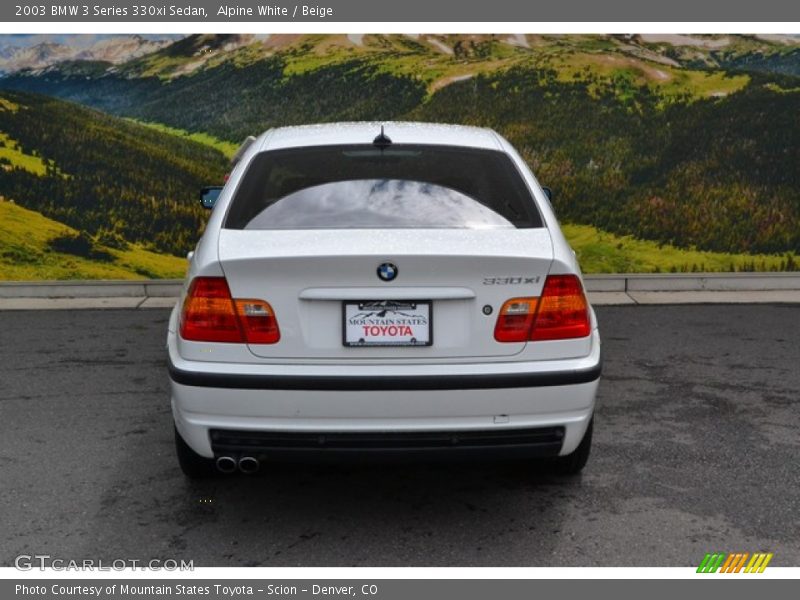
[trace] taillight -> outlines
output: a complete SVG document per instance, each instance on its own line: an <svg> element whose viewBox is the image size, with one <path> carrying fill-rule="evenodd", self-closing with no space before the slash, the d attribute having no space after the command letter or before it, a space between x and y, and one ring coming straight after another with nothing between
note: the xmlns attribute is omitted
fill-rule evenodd
<svg viewBox="0 0 800 600"><path fill-rule="evenodd" d="M591 329L588 306L580 281L576 275L551 275L546 278L541 297L514 298L505 302L499 314L495 329L495 339L499 342L514 342L552 340L586 337L590 334Z"/></svg>
<svg viewBox="0 0 800 600"><path fill-rule="evenodd" d="M280 336L277 320L270 305L262 300L233 300L225 277L197 277L191 282L182 310L180 328L181 338L191 341L266 344L278 342Z"/></svg>
<svg viewBox="0 0 800 600"><path fill-rule="evenodd" d="M532 331L531 340L553 340L586 337L591 333L591 327L588 306L580 280L574 275L552 275L547 277L542 294L539 308Z"/></svg>
<svg viewBox="0 0 800 600"><path fill-rule="evenodd" d="M197 277L192 282L183 305L180 333L182 338L193 341L222 342L243 342L242 332L227 282L224 277Z"/></svg>
<svg viewBox="0 0 800 600"><path fill-rule="evenodd" d="M271 306L266 301L249 299L245 300L237 299L235 302L236 308L247 342L253 344L271 344L279 341L280 335L278 324Z"/></svg>
<svg viewBox="0 0 800 600"><path fill-rule="evenodd" d="M538 298L514 298L505 302L498 316L495 329L495 339L500 342L517 342L528 341L538 302Z"/></svg>

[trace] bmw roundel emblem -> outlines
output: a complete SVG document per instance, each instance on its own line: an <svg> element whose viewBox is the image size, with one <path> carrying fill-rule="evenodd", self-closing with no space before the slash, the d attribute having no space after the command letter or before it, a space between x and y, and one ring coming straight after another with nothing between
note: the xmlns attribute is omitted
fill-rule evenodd
<svg viewBox="0 0 800 600"><path fill-rule="evenodd" d="M377 269L378 277L382 280L387 282L392 281L397 277L398 273L398 268L392 263L387 262L381 264Z"/></svg>

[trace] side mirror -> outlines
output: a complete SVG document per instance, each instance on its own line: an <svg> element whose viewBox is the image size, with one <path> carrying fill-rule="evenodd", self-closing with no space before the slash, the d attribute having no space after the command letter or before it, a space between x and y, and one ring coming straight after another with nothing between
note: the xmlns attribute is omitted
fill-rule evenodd
<svg viewBox="0 0 800 600"><path fill-rule="evenodd" d="M215 206L217 200L221 193L223 188L220 186L209 186L201 189L200 196L200 201L203 208L210 210Z"/></svg>
<svg viewBox="0 0 800 600"><path fill-rule="evenodd" d="M546 186L542 186L542 189L548 200L552 202L553 193L551 188Z"/></svg>

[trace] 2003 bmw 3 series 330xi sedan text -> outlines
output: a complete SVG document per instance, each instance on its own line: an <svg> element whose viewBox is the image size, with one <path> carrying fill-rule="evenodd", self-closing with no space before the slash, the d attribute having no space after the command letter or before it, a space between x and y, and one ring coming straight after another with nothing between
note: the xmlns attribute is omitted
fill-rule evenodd
<svg viewBox="0 0 800 600"><path fill-rule="evenodd" d="M510 143L489 129L410 123L346 123L273 129L244 144L224 188L205 188L202 201L214 210L192 258L182 296L170 318L167 345L177 452L182 471L193 478L220 472L255 472L264 461L382 456L419 459L444 456L473 458L550 458L557 471L574 474L585 466L591 445L593 409L601 370L600 340L595 315L587 300L576 258L561 232L545 192Z"/></svg>

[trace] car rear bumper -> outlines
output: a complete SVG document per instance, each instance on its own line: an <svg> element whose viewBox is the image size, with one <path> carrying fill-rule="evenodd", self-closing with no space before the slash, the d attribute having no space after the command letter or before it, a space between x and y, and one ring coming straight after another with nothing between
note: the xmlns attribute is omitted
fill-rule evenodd
<svg viewBox="0 0 800 600"><path fill-rule="evenodd" d="M212 388L234 390L260 390L265 391L286 390L309 391L423 391L515 388L565 386L587 383L597 380L601 374L601 363L587 367L551 372L472 373L455 375L444 373L437 375L405 375L377 374L373 376L328 375L322 374L296 375L244 373L222 373L187 371L179 368L169 361L169 375L173 382L191 387Z"/></svg>
<svg viewBox="0 0 800 600"><path fill-rule="evenodd" d="M518 429L498 428L491 430L378 431L330 432L305 432L234 430L211 429L209 433L214 456L252 456L262 460L301 461L309 460L358 461L368 460L465 459L473 460L528 457L550 457L559 455L564 439L565 428L560 426Z"/></svg>
<svg viewBox="0 0 800 600"><path fill-rule="evenodd" d="M264 458L288 459L312 456L395 455L406 457L456 455L472 458L488 456L549 456L569 454L578 446L592 416L601 367L599 336L595 330L590 355L569 360L445 365L350 365L344 366L298 365L237 365L182 360L177 353L172 334L168 343L173 415L179 432L196 453L208 457L249 451Z"/></svg>

